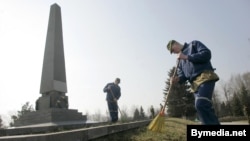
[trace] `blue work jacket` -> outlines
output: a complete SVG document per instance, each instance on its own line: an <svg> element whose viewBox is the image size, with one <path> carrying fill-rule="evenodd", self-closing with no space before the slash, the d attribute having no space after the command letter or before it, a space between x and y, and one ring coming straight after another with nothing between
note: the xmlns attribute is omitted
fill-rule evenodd
<svg viewBox="0 0 250 141"><path fill-rule="evenodd" d="M189 43L184 43L184 45L182 51L183 54L188 56L188 59L186 60L180 60L180 63L177 70L177 74L179 78L179 82L182 83L186 82L188 80L191 84L195 79L198 75L199 75L205 70L210 70L214 71L215 70L212 66L211 61L210 63L211 57L212 57L211 52L202 42L195 40Z"/></svg>

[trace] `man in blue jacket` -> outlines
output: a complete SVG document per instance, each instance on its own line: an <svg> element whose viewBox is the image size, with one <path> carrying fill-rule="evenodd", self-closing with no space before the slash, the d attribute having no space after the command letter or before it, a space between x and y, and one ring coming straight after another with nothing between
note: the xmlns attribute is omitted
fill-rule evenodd
<svg viewBox="0 0 250 141"><path fill-rule="evenodd" d="M121 90L119 85L120 83L120 78L116 78L115 81L107 84L106 85L103 90L103 91L107 93L106 98L106 99L108 106L109 111L112 124L113 123L114 123L118 121L118 107L119 109L117 102L121 95Z"/></svg>
<svg viewBox="0 0 250 141"><path fill-rule="evenodd" d="M175 40L170 40L167 45L167 49L172 53L176 54L180 62L177 71L177 76L171 78L170 82L175 83L179 82L180 84L188 81L191 85L191 91L195 96L195 107L197 111L200 120L203 125L221 125L214 111L212 101L212 97L216 81L220 80L215 72L210 61L211 59L211 52L202 42L195 40L189 43L181 44Z"/></svg>

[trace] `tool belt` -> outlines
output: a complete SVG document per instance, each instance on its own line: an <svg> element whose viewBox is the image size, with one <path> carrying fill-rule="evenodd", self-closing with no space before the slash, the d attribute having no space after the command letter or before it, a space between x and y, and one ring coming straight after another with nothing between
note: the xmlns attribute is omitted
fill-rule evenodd
<svg viewBox="0 0 250 141"><path fill-rule="evenodd" d="M206 82L211 81L218 81L219 79L218 75L213 71L211 70L205 70L205 71L201 73L201 74L196 77L196 78L191 84L190 92L193 93L197 91L200 85Z"/></svg>

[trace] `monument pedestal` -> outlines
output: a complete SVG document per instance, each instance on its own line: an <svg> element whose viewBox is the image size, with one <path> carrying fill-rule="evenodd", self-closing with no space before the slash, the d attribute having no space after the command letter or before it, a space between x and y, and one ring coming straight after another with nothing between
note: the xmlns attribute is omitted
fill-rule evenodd
<svg viewBox="0 0 250 141"><path fill-rule="evenodd" d="M87 118L86 115L81 115L83 114L77 111L78 110L70 109L54 108L50 108L52 109L40 110L32 112L29 112L20 117L14 124L15 127L22 126L32 125L36 124L49 123L70 122L86 122Z"/></svg>
<svg viewBox="0 0 250 141"><path fill-rule="evenodd" d="M38 98L38 100L36 102L36 108L37 112L39 110L43 110L51 108L59 108L68 109L68 95L67 97L64 93L60 92L53 91L51 92L47 92L49 93L42 94L42 96Z"/></svg>

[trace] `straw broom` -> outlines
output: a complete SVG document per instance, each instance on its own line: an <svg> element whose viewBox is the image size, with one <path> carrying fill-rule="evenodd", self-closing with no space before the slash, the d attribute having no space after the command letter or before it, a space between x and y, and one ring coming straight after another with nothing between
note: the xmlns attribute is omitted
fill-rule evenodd
<svg viewBox="0 0 250 141"><path fill-rule="evenodd" d="M170 83L170 85L167 95L165 97L165 101L164 105L161 109L160 113L152 120L148 127L149 130L158 132L162 132L165 126L165 110L167 103L167 99L171 91L172 85L172 83ZM180 60L179 62L179 58L177 61L177 64L174 71L173 78L176 74L177 68L179 64Z"/></svg>

